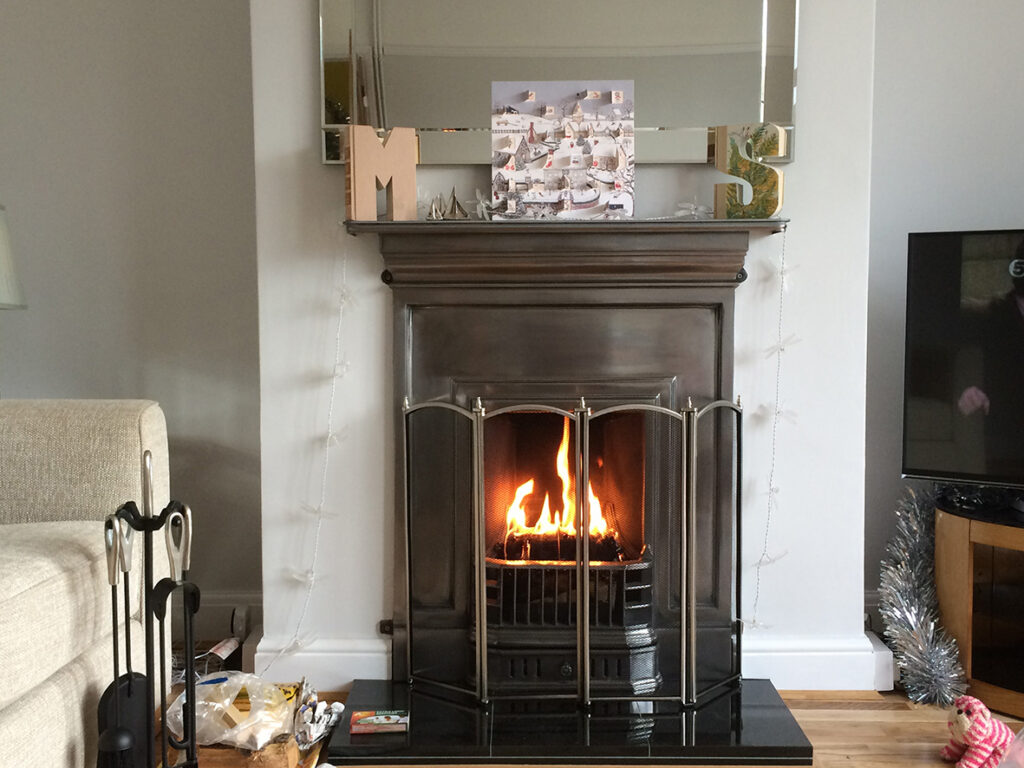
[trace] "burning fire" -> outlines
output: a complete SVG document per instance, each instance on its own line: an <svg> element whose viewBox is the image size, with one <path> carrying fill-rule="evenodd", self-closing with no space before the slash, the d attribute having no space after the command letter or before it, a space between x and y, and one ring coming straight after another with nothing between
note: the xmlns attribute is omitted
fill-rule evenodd
<svg viewBox="0 0 1024 768"><path fill-rule="evenodd" d="M569 455L569 418L564 418L562 438L556 454L556 471L562 483L562 511L552 512L549 494L545 496L541 513L535 525L527 526L524 501L534 492L535 480L531 478L517 488L513 502L508 508L506 517L507 525L506 540L511 537L565 534L574 537L576 533L576 510L574 494L570 492ZM601 504L593 489L592 485L588 483L588 492L590 521L589 530L590 536L600 538L612 533L602 513Z"/></svg>

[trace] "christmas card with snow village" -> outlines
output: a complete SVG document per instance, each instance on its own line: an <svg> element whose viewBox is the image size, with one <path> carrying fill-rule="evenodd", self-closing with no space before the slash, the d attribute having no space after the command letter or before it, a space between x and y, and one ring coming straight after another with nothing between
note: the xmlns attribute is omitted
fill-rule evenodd
<svg viewBox="0 0 1024 768"><path fill-rule="evenodd" d="M632 217L634 205L634 126L633 81L492 82L492 202L496 218L613 218Z"/></svg>

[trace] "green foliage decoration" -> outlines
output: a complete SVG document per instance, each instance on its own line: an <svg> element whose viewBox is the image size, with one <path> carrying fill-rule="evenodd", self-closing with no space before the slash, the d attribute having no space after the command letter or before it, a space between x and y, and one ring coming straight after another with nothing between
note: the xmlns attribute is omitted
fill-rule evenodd
<svg viewBox="0 0 1024 768"><path fill-rule="evenodd" d="M740 142L734 134L729 136L729 174L742 178L751 184L753 190L752 201L744 206L739 197L740 184L729 184L727 191L727 218L769 218L777 212L780 204L779 195L780 187L775 170L758 162L752 161L748 157L759 158L778 154L779 144L778 132L766 123L756 126L751 134L742 142L747 147L747 157L741 151Z"/></svg>

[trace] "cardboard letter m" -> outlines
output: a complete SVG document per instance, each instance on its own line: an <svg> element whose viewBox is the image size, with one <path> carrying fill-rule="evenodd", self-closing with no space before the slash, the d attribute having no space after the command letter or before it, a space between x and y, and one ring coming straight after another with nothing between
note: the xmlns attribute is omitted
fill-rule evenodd
<svg viewBox="0 0 1024 768"><path fill-rule="evenodd" d="M348 164L346 176L348 219L360 221L372 221L377 219L377 189L387 189L387 220L416 220L416 168L418 157L417 139L414 128L393 128L381 140L371 126L354 125L349 128Z"/></svg>

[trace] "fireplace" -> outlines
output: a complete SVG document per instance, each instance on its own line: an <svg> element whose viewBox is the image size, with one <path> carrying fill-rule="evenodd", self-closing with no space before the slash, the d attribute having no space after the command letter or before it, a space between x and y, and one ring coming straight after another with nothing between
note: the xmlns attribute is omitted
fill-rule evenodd
<svg viewBox="0 0 1024 768"><path fill-rule="evenodd" d="M736 761L810 763L810 748L769 682L741 679L740 570L742 410L732 391L733 300L751 229L779 224L654 222L550 223L353 223L349 231L379 233L386 267L383 278L394 290L394 361L396 432L396 584L391 681L359 681L351 694L361 706L412 705L414 723L432 723L384 752L345 733L331 741L331 759L349 763L526 760L524 734L551 733L526 750L544 762L598 761L638 747L646 759L659 762L657 746L667 737L666 762L713 759L717 749ZM753 749L751 723L769 712L768 742Z"/></svg>

